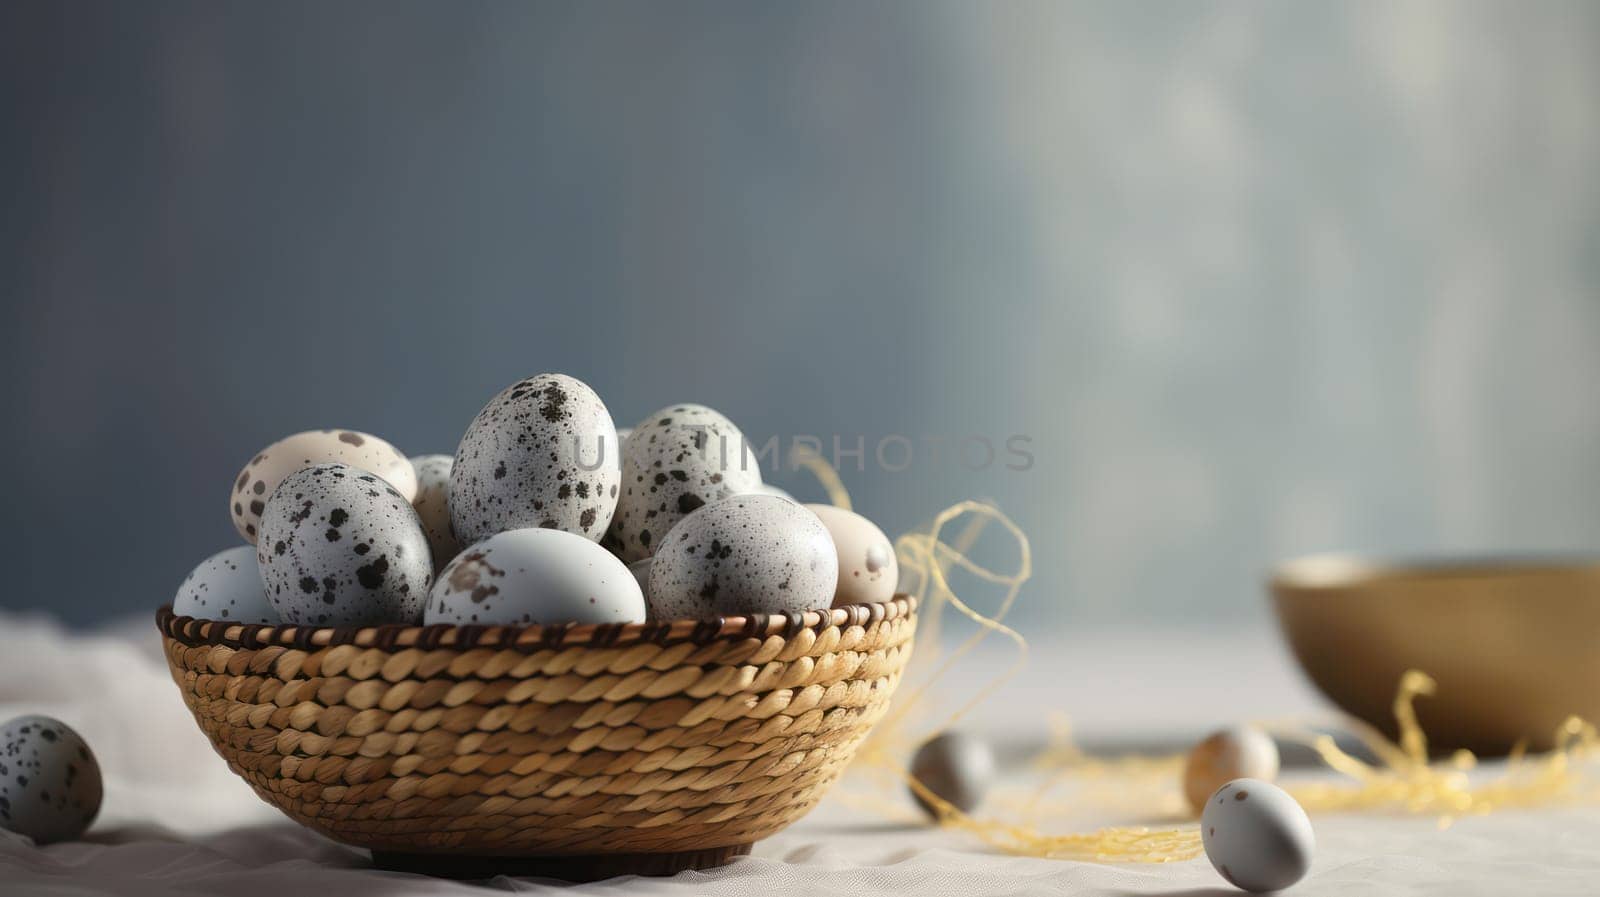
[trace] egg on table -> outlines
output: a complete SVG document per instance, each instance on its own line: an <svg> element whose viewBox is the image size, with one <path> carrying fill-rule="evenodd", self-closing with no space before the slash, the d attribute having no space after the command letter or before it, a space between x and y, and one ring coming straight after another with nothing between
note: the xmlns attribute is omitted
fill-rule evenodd
<svg viewBox="0 0 1600 897"><path fill-rule="evenodd" d="M29 837L41 844L76 839L87 830L99 811L103 792L101 772L95 757L79 734L64 723L48 716L30 715L12 719L0 727L0 827Z"/></svg>
<svg viewBox="0 0 1600 897"><path fill-rule="evenodd" d="M1286 792L1272 783L1243 777L1225 784L1207 800L1201 819L1202 842L1207 857L1226 881L1243 890L1258 893L1282 890L1300 880L1309 869L1316 839L1309 819L1302 807Z"/></svg>
<svg viewBox="0 0 1600 897"><path fill-rule="evenodd" d="M555 529L526 528L501 532L467 548L445 567L433 587L424 619L424 623L489 624L626 623L645 621L646 605L635 577L619 559L586 537Z"/></svg>
<svg viewBox="0 0 1600 897"><path fill-rule="evenodd" d="M735 495L705 505L688 514L671 530L654 555L650 570L648 593L652 618L657 620L766 613L801 613L830 607L837 582L838 558L830 535L814 513L791 501L770 495Z"/></svg>
<svg viewBox="0 0 1600 897"><path fill-rule="evenodd" d="M892 543L879 527L863 516L852 511L826 504L806 504L806 508L815 513L829 532L838 552L838 578L833 606L883 602L893 597L898 583L899 575L896 554Z"/></svg>
<svg viewBox="0 0 1600 897"><path fill-rule="evenodd" d="M409 501L415 495L417 484L411 464L404 455L384 440L369 434L347 430L317 430L297 433L271 444L252 458L236 478L230 496L230 510L236 530L250 543L257 543L260 518L266 501L284 477L300 469L323 463L343 463L382 477Z"/></svg>
<svg viewBox="0 0 1600 897"><path fill-rule="evenodd" d="M970 735L953 731L940 734L922 744L913 756L909 772L923 787L961 812L970 813L980 805L996 774L996 760L987 742ZM913 787L911 796L929 816L937 820L941 815L940 810Z"/></svg>
<svg viewBox="0 0 1600 897"><path fill-rule="evenodd" d="M173 612L178 615L229 622L275 624L280 622L278 614L267 599L254 548L250 546L237 546L214 554L195 567L182 582L173 600Z"/></svg>
<svg viewBox="0 0 1600 897"><path fill-rule="evenodd" d="M539 527L568 531L598 542L606 532L617 501L620 472L616 449L617 435L610 413L591 387L567 375L546 373L517 382L496 395L476 416L461 439L450 475L449 502L453 533L462 544L470 544L507 530Z"/></svg>
<svg viewBox="0 0 1600 897"><path fill-rule="evenodd" d="M436 568L448 563L459 551L460 547L452 531L448 501L450 472L453 464L453 456L434 454L414 457L410 459L417 478L417 491L412 503L423 526Z"/></svg>
<svg viewBox="0 0 1600 897"><path fill-rule="evenodd" d="M1224 784L1235 779L1248 778L1271 782L1276 778L1279 768L1279 752L1270 736L1254 726L1237 726L1212 733L1193 748L1187 757L1183 780L1184 793L1191 807L1200 813L1208 799Z"/></svg>
<svg viewBox="0 0 1600 897"><path fill-rule="evenodd" d="M335 626L417 622L421 617L432 578L432 559L420 519L405 496L376 475L342 464L324 464L298 471L284 478L262 512L257 558L269 600L285 623Z"/></svg>
<svg viewBox="0 0 1600 897"><path fill-rule="evenodd" d="M605 543L627 563L652 555L676 523L701 506L732 495L752 492L761 482L759 460L741 432L727 417L703 405L679 404L661 409L634 427L623 448L620 495Z"/></svg>

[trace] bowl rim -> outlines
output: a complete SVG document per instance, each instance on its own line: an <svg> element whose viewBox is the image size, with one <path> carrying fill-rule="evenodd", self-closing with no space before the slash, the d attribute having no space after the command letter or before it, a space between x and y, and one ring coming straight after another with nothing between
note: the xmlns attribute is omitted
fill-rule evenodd
<svg viewBox="0 0 1600 897"><path fill-rule="evenodd" d="M476 648L512 649L525 652L572 647L612 648L648 644L657 647L685 643L702 646L716 642L779 636L787 640L806 630L819 631L832 627L860 626L914 616L917 598L901 592L885 602L849 605L804 613L762 614L636 623L522 625L388 624L369 626L318 627L289 624L257 624L202 619L175 614L169 603L156 610L156 623L163 635L189 647L214 646L255 649L277 646L306 650L346 645L392 650L409 648L470 650Z"/></svg>
<svg viewBox="0 0 1600 897"><path fill-rule="evenodd" d="M1386 582L1425 579L1454 579L1467 578L1500 579L1510 577L1600 573L1600 556L1575 552L1484 554L1478 555L1399 557L1346 552L1326 552L1296 556L1278 563L1270 570L1269 585L1275 591L1317 593L1346 590Z"/></svg>

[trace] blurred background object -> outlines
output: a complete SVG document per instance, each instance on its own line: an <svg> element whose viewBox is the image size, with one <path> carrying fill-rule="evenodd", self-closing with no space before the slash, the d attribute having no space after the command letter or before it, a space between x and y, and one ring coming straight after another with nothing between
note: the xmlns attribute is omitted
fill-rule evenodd
<svg viewBox="0 0 1600 897"><path fill-rule="evenodd" d="M1034 537L1037 575L1021 611L1036 626L1162 618L1225 621L1264 614L1263 576L1275 558L1332 548L1388 553L1596 549L1600 540L1600 6L1587 3L805 3L20 3L0 8L0 157L8 187L0 208L0 409L5 608L40 608L77 623L154 610L199 559L236 542L223 497L239 468L259 447L298 429L339 426L377 433L409 453L448 452L483 402L517 377L554 369L590 382L623 427L666 402L699 401L725 412L758 440L804 434L867 448L862 471L842 460L858 509L898 533L962 497L994 498ZM878 470L873 448L888 435L949 440L938 463L922 451L903 472ZM973 471L948 451L974 434L1001 448L997 462ZM821 497L803 473L767 477L807 501ZM1031 469L1007 470L1006 439L1026 436Z"/></svg>
<svg viewBox="0 0 1600 897"><path fill-rule="evenodd" d="M1521 747L1539 752L1562 748L1582 731L1572 725L1600 717L1600 698L1593 685L1600 680L1600 657L1594 650L1595 633L1600 630L1600 563L1544 561L1536 563L1483 562L1390 567L1345 556L1319 555L1290 560L1276 570L1271 583L1276 611L1294 655L1309 677L1339 708L1396 740L1403 739L1396 706L1396 683L1427 681L1415 715L1435 755L1464 748L1482 756L1500 756Z"/></svg>

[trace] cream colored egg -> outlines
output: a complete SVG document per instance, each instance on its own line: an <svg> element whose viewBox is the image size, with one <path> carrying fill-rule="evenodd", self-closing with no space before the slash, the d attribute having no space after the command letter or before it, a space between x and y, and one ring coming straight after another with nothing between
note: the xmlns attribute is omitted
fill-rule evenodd
<svg viewBox="0 0 1600 897"><path fill-rule="evenodd" d="M257 544L261 514L267 501L284 478L302 469L325 463L341 463L373 474L383 479L408 501L415 498L417 487L415 472L406 457L386 441L369 434L347 430L316 430L293 434L270 445L253 457L236 478L230 496L230 510L236 530L251 544Z"/></svg>
<svg viewBox="0 0 1600 897"><path fill-rule="evenodd" d="M1250 778L1269 782L1275 779L1279 770L1279 753L1273 740L1259 729L1249 726L1237 726L1215 732L1197 744L1189 753L1184 773L1183 786L1186 799L1196 812L1202 810L1213 793L1225 783L1240 778Z"/></svg>
<svg viewBox="0 0 1600 897"><path fill-rule="evenodd" d="M453 455L436 455L415 456L410 459L416 474L418 486L412 505L421 521L428 540L435 571L440 570L459 554L461 547L453 534L448 501L450 475L453 463Z"/></svg>
<svg viewBox="0 0 1600 897"><path fill-rule="evenodd" d="M893 544L879 527L866 518L852 511L826 504L806 504L806 508L814 512L828 530L838 551L838 582L833 602L834 607L887 601L894 595L898 580L898 566Z"/></svg>

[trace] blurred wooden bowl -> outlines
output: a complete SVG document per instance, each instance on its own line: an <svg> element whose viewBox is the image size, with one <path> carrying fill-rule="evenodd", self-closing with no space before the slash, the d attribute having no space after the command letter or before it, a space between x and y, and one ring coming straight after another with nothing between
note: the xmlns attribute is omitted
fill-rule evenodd
<svg viewBox="0 0 1600 897"><path fill-rule="evenodd" d="M1465 561L1412 564L1388 564L1346 556L1320 555L1291 560L1275 570L1271 583L1277 614L1292 650L1313 683L1340 708L1394 737L1393 699L1400 676L1408 669L1419 669L1437 680L1437 695L1417 700L1418 718L1435 752L1466 748L1482 755L1502 755L1521 739L1534 749L1551 748L1557 728L1571 714L1600 721L1600 560Z"/></svg>

